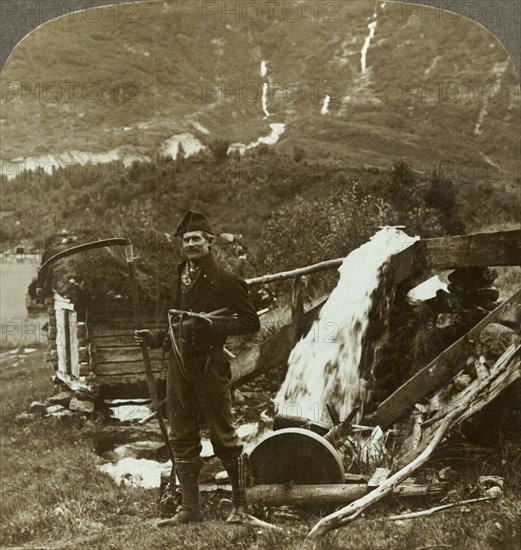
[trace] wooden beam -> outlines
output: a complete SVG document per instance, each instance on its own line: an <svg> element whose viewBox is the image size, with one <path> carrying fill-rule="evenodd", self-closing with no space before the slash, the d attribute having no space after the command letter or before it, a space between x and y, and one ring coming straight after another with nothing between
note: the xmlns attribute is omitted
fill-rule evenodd
<svg viewBox="0 0 521 550"><path fill-rule="evenodd" d="M475 341L479 336L480 332L489 324L495 322L508 305L514 303L521 303L521 289L510 298L490 313L462 337L446 349L384 401L379 405L377 413L377 422L383 429L387 428L407 412L409 408L433 391L464 367L469 356L475 353L474 348Z"/></svg>
<svg viewBox="0 0 521 550"><path fill-rule="evenodd" d="M327 260L310 265L282 272L274 273L248 279L246 281L248 285L252 285L265 284L297 277L329 269L334 269L340 267L344 259L342 257L337 259Z"/></svg>
<svg viewBox="0 0 521 550"><path fill-rule="evenodd" d="M488 233L465 235L442 238L428 239L419 242L425 243L425 260L428 267L438 270L445 270L466 267L493 266L510 266L521 265L521 228L516 230Z"/></svg>
<svg viewBox="0 0 521 550"><path fill-rule="evenodd" d="M418 241L403 251L395 255L391 268L394 273L394 284L424 272L434 273L446 270L464 267L483 266L521 266L521 229L507 231L425 239ZM266 284L330 269L338 269L345 258L338 258L282 272L251 278L246 281L249 285Z"/></svg>
<svg viewBox="0 0 521 550"><path fill-rule="evenodd" d="M109 363L97 364L95 374L97 383L104 383L103 380L105 377L124 376L136 376L140 377L144 380L145 370L142 362L140 363L123 362L121 363ZM166 373L167 369L161 367L160 363L152 361L152 369L155 374Z"/></svg>
<svg viewBox="0 0 521 550"><path fill-rule="evenodd" d="M367 484L359 483L355 484L296 485L265 484L252 486L247 491L248 501L273 506L285 505L302 506L316 506L345 504L358 499L369 493L371 489ZM393 495L400 497L414 497L438 494L441 490L441 484L423 485L411 483L405 483L394 488Z"/></svg>

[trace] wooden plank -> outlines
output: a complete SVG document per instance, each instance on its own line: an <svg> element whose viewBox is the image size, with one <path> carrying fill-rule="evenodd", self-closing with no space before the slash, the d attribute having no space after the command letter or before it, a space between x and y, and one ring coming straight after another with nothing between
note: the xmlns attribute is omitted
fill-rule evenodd
<svg viewBox="0 0 521 550"><path fill-rule="evenodd" d="M125 398L150 397L146 378L144 374L132 374L125 375L98 377L90 384L94 392L99 396L103 398ZM159 394L161 398L165 396L166 380L166 373L163 372L155 374Z"/></svg>
<svg viewBox="0 0 521 550"><path fill-rule="evenodd" d="M475 234L424 240L425 246L425 260L428 267L440 270L454 269L462 267L485 266L508 266L521 265L521 229L490 233Z"/></svg>
<svg viewBox="0 0 521 550"><path fill-rule="evenodd" d="M106 348L126 348L135 346L134 333L133 333L102 337L97 337L93 339L97 349Z"/></svg>
<svg viewBox="0 0 521 550"><path fill-rule="evenodd" d="M509 299L504 302L483 319L468 332L448 348L399 388L378 407L377 416L377 422L384 430L406 413L409 408L433 391L464 367L469 356L474 353L474 340L478 338L480 333L487 325L496 321L504 309L511 303L521 303L521 289Z"/></svg>
<svg viewBox="0 0 521 550"><path fill-rule="evenodd" d="M108 299L104 301L94 301L90 303L89 308L89 312L96 313L123 313L130 316L133 316L133 312L132 303L126 300L112 300ZM150 310L151 308L144 307L144 310ZM153 305L152 310L155 309Z"/></svg>
<svg viewBox="0 0 521 550"><path fill-rule="evenodd" d="M88 321L88 325L93 324L99 325L102 324L135 327L135 321L133 315L130 314L126 315L120 312L110 313L112 312L89 312L87 317ZM148 325L150 324L165 323L164 319L159 320L153 313L145 313L143 316L143 322Z"/></svg>
<svg viewBox="0 0 521 550"><path fill-rule="evenodd" d="M135 328L135 324L133 320L128 320L124 322L112 322L108 320L102 323L89 322L88 331L89 338L106 337L117 337L121 335L133 335ZM144 328L151 330L166 330L168 324L164 323L158 323L155 321L147 323L143 323Z"/></svg>
<svg viewBox="0 0 521 550"><path fill-rule="evenodd" d="M521 230L517 230L425 239L418 241L392 258L390 270L393 284L398 284L413 277L416 284L436 273L447 270L468 267L491 266L521 266Z"/></svg>
<svg viewBox="0 0 521 550"><path fill-rule="evenodd" d="M143 376L144 381L145 372L143 362L139 363L123 362L121 363L105 363L97 366L95 374L97 382L101 377L114 376L132 376L136 375ZM152 369L154 373L166 373L166 365L163 369L160 363L152 362Z"/></svg>
<svg viewBox="0 0 521 550"><path fill-rule="evenodd" d="M102 364L110 362L111 363L132 363L137 362L142 363L143 361L141 350L135 345L124 347L100 347L96 345L96 349L94 359L97 367ZM160 362L163 355L163 351L160 347L159 349L150 349L149 354L152 361L158 361ZM98 370L96 367L96 373Z"/></svg>
<svg viewBox="0 0 521 550"><path fill-rule="evenodd" d="M253 379L260 374L287 362L289 355L294 344L291 331L293 325L287 325L271 337L260 344L255 344L252 349L243 353L231 360L232 384L234 388L239 386Z"/></svg>

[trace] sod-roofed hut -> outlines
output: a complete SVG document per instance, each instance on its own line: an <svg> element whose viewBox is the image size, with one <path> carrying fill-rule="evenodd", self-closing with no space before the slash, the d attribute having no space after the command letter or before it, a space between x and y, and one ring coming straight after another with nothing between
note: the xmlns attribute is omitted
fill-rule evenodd
<svg viewBox="0 0 521 550"><path fill-rule="evenodd" d="M103 399L149 397L141 349L134 343L135 317L131 299L125 254L122 245L93 250L61 259L50 266L40 282L42 298L46 305L49 318L48 338L49 342L48 362L52 363L56 378L73 390L91 394L95 397ZM173 268L180 259L179 251L166 235L160 235L140 261L137 268L137 276L141 305L142 327L154 330L166 329ZM245 275L252 271L240 241L232 235L226 233L219 241L219 254L229 266ZM42 263L53 255L87 240L61 234L48 239ZM149 350L152 369L159 386L159 394L163 394L166 375L166 365L162 349ZM228 348L231 352L232 368L237 379L238 365L233 356L244 349L245 337L231 338ZM258 352L254 357L246 360L247 368L255 368ZM285 360L289 351L286 344L281 360Z"/></svg>

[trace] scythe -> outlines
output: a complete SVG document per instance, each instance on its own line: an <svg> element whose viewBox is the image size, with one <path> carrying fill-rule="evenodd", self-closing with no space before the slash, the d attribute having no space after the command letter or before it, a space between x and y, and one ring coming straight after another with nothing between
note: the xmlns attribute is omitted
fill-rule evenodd
<svg viewBox="0 0 521 550"><path fill-rule="evenodd" d="M140 303L135 271L135 261L139 258L134 255L133 245L127 238L109 238L79 245L60 252L46 260L40 267L38 271L38 281L40 282L42 278L46 273L50 265L63 258L93 249L114 246L124 246L129 278L136 329L140 330L143 326L141 307ZM141 342L140 346L142 354L146 377L153 410L157 418L164 443L170 460L174 463L174 453L168 435L164 419L161 410L161 406L157 394L156 382L153 373L147 346L145 342Z"/></svg>

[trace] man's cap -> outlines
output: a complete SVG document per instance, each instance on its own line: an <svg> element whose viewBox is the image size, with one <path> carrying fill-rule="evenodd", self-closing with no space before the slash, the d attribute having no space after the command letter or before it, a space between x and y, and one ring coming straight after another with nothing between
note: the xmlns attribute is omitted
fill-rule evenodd
<svg viewBox="0 0 521 550"><path fill-rule="evenodd" d="M185 233L192 231L203 231L210 234L214 234L209 222L202 212L194 211L189 210L183 217L176 231L177 236L181 236Z"/></svg>

